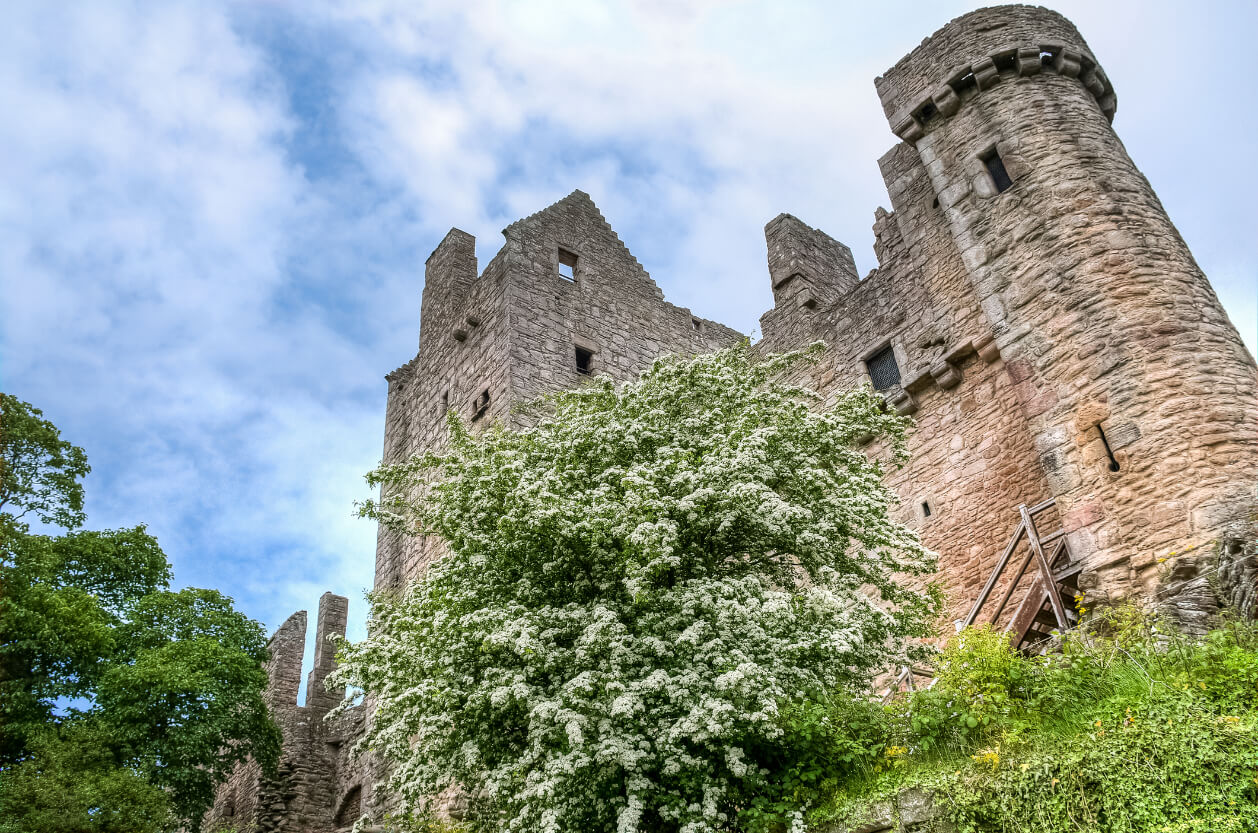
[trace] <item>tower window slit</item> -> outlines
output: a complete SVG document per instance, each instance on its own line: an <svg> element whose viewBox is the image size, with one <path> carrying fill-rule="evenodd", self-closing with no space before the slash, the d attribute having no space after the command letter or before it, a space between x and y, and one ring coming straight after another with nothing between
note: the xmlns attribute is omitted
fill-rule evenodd
<svg viewBox="0 0 1258 833"><path fill-rule="evenodd" d="M930 517L932 514L932 509L928 501L922 501L921 506L924 517Z"/></svg>
<svg viewBox="0 0 1258 833"><path fill-rule="evenodd" d="M472 416L472 421L474 422L482 418L487 412L490 402L490 394L487 388L473 401Z"/></svg>
<svg viewBox="0 0 1258 833"><path fill-rule="evenodd" d="M1102 426L1098 423L1097 429L1109 460L1108 468L1112 472L1118 472L1121 467L1112 450L1107 437Z"/></svg>
<svg viewBox="0 0 1258 833"><path fill-rule="evenodd" d="M998 193L1002 193L1011 187L1013 183L997 150L993 148L981 158Z"/></svg>
<svg viewBox="0 0 1258 833"><path fill-rule="evenodd" d="M901 380L900 373L892 347L888 345L867 359L866 364L874 388L879 391L885 391L900 384Z"/></svg>

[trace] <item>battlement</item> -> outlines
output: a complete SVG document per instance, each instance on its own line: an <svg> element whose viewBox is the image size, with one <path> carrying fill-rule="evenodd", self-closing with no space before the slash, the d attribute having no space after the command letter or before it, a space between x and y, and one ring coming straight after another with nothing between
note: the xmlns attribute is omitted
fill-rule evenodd
<svg viewBox="0 0 1258 833"><path fill-rule="evenodd" d="M1058 13L1036 6L1000 6L978 10L958 17L932 35L874 82L893 133L906 141L914 142L936 123L952 116L964 105L1004 81L1051 72L1079 80L1092 95L1106 118L1112 121L1118 105L1112 85L1075 26Z"/></svg>

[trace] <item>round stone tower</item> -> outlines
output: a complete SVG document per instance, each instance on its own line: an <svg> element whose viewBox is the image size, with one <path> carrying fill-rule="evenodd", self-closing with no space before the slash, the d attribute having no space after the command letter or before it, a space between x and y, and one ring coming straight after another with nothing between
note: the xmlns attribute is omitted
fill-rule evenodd
<svg viewBox="0 0 1258 833"><path fill-rule="evenodd" d="M1135 166L1111 125L1117 108L1114 89L1082 37L1068 19L1038 6L1003 6L969 13L944 26L875 82L894 133L917 149L1022 406L1073 552L1105 589L1123 593L1157 586L1160 558L1219 539L1235 519L1252 516L1258 479L1258 370L1148 181Z"/></svg>

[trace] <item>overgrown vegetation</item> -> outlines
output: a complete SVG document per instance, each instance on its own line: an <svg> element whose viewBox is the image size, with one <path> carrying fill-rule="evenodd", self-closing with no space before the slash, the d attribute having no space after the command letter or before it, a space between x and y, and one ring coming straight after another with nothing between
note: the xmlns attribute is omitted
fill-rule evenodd
<svg viewBox="0 0 1258 833"><path fill-rule="evenodd" d="M661 359L638 382L617 387L608 378L553 397L536 427L471 434L452 416L450 453L426 456L373 474L385 487L385 499L365 512L406 533L439 534L451 550L402 596L376 595L367 641L343 648L334 681L366 690L379 708L364 744L396 762L391 787L412 811L422 812L425 798L457 782L472 796L472 828L503 831L715 831L800 826L810 793L822 779L860 764L860 747L832 730L833 710L859 696L873 670L903 659L914 637L925 634L938 602L933 594L910 589L898 579L933 570L933 557L890 514L893 497L859 439L876 434L901 450L905 426L870 390L849 393L827 414L815 410L815 394L779 381L785 370L809 357L802 352L755 361L745 345L687 361Z"/></svg>
<svg viewBox="0 0 1258 833"><path fill-rule="evenodd" d="M853 751L855 765L840 770L814 790L813 822L861 815L863 807L913 785L932 791L942 816L962 831L1007 831L1013 833L1248 831L1258 830L1258 626L1232 621L1191 642L1133 608L1105 613L1080 632L1067 636L1062 652L1032 659L1012 650L1003 634L980 628L960 633L940 656L938 683L886 706L860 706L854 722L842 708L829 715L834 748Z"/></svg>
<svg viewBox="0 0 1258 833"><path fill-rule="evenodd" d="M270 767L278 756L279 734L263 703L265 636L260 625L234 610L231 600L209 589L170 590L171 569L164 553L143 527L98 531L75 529L84 522L82 479L89 471L85 452L65 440L39 410L7 394L0 394L0 833L149 833L196 828L216 788L237 762L251 756ZM33 532L30 520L66 530L58 536Z"/></svg>

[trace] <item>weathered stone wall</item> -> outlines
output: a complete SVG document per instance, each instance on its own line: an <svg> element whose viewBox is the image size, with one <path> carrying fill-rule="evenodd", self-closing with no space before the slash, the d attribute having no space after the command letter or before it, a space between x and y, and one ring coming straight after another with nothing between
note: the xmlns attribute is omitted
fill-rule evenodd
<svg viewBox="0 0 1258 833"><path fill-rule="evenodd" d="M1251 358L1145 178L1138 172L1111 126L1117 99L1102 69L1072 25L1048 9L1022 6L981 10L954 20L877 81L892 126L914 149L924 165L1012 383L1075 557L1085 559L1094 588L1122 595L1156 587L1156 556L1213 540L1253 499L1258 466L1258 376ZM1013 183L1001 193L983 160L995 150Z"/></svg>
<svg viewBox="0 0 1258 833"><path fill-rule="evenodd" d="M202 823L207 832L231 827L244 833L330 833L348 825L338 824L337 814L349 792L361 789L363 773L345 759L346 739L361 730L361 709L352 712L332 724L324 720L331 708L343 699L343 692L327 691L324 682L335 664L332 638L345 636L348 599L326 592L319 601L314 667L308 678L306 705L298 706L307 622L306 611L296 612L279 628L269 643L267 705L283 736L278 772L268 776L252 760L237 767L228 781L219 787L215 802Z"/></svg>
<svg viewBox="0 0 1258 833"><path fill-rule="evenodd" d="M893 210L877 209L873 226L879 267L861 281L848 247L785 213L765 227L774 307L762 316L760 349L782 352L822 339L829 347L819 363L799 373L829 401L870 378L867 361L890 346L901 378L883 391L888 407L914 418L907 465L887 471L887 482L901 498L900 514L938 554L951 619L965 614L1018 523L1017 506L1055 498L1058 508L1039 519L1044 530L1064 526L1073 556L1086 562L1085 586L1115 596L1154 592L1190 625L1200 618L1208 583L1232 576L1223 593L1253 605L1252 572L1225 530L1252 502L1258 475L1258 375L1254 364L1156 197L1112 130L1116 94L1084 40L1067 20L1043 8L1007 6L966 14L939 30L875 82L893 132L903 140L879 160ZM426 263L418 355L389 375L383 460L389 464L444 445L448 409L477 424L524 424L511 406L581 382L574 351L588 351L591 371L631 379L660 354L708 351L741 338L735 331L670 304L586 195L579 191L504 230L505 245L479 274L473 237L452 229ZM388 768L370 756L351 764L346 751L361 734L370 703L331 728L312 716L332 702L322 693L304 711L295 706L303 614L277 631L270 669L287 755L279 779L260 785L256 769L243 768L219 794L218 818L272 815L275 830L322 830L349 823L359 809L378 819L391 797L372 792ZM442 552L439 541L380 530L376 562L376 590L400 588ZM1155 568L1157 556L1200 546L1224 538L1221 569ZM921 796L910 796L867 829L915 829L927 820ZM320 614L321 627L343 630L344 606ZM310 688L331 669L331 654L317 652ZM999 188L993 152L1012 182Z"/></svg>
<svg viewBox="0 0 1258 833"><path fill-rule="evenodd" d="M584 377L577 369L576 348L592 352L590 372L624 380L635 377L660 355L705 352L741 339L736 331L664 301L662 292L610 227L588 195L577 190L555 204L504 229L505 244L478 278L473 237L452 229L427 262L418 355L389 376L384 461L392 464L419 452L440 449L444 443L448 408L476 426L498 421L517 426L523 417L510 409L545 393L577 386ZM417 576L440 551L440 543L425 536L406 537L381 529L377 550L376 588L398 587ZM577 256L573 280L560 276L559 251ZM478 418L478 399L488 392L489 405Z"/></svg>

